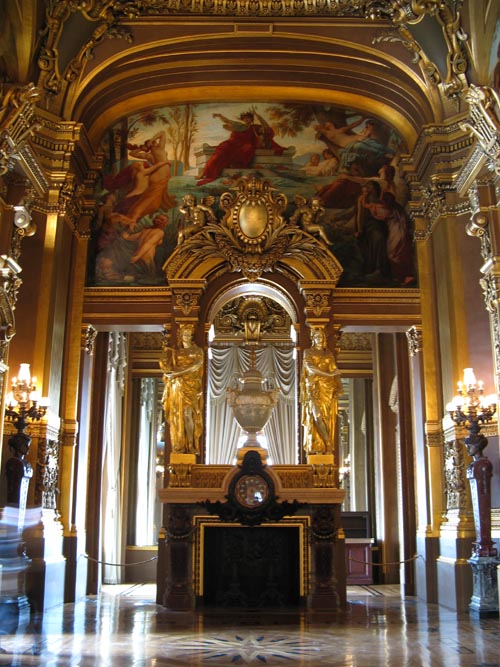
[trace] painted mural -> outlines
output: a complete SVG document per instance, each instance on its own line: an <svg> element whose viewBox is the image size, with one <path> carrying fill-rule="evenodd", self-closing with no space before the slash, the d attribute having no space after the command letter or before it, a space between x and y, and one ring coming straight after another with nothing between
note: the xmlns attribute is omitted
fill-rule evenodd
<svg viewBox="0 0 500 667"><path fill-rule="evenodd" d="M96 286L157 285L166 283L161 267L172 252L193 230L193 212L198 216L217 216L219 195L229 190L242 175L254 174L271 181L276 189L288 196L286 219L301 220L308 231L322 239L341 263L344 271L338 286L402 287L416 285L411 226L405 210L409 192L399 170L400 155L407 149L396 132L378 119L331 106L293 103L285 104L259 103L218 103L167 107L124 119L108 131L101 146L105 159L102 177L97 187L99 206L93 225L88 282Z"/></svg>

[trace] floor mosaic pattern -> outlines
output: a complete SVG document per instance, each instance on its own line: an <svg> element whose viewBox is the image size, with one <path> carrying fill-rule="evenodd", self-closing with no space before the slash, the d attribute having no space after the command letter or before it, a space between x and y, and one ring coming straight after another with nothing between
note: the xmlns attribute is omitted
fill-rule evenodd
<svg viewBox="0 0 500 667"><path fill-rule="evenodd" d="M105 587L102 595L47 611L43 618L22 627L14 634L7 634L0 625L0 666L93 667L221 667L229 666L356 667L500 667L500 619L478 619L424 604L415 598L400 598L399 587L391 586L348 587L348 606L345 612L333 614L296 611L277 613L185 613L168 611L154 603L155 588L152 584Z"/></svg>

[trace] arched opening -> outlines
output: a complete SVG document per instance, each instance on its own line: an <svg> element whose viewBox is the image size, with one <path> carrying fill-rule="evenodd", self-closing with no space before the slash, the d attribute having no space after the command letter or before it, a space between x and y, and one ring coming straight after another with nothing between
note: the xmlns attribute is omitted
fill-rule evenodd
<svg viewBox="0 0 500 667"><path fill-rule="evenodd" d="M289 297L275 287L269 284L257 282L233 287L214 300L209 315L210 326L207 373L206 420L206 442L205 463L232 464L236 458L236 449L242 441L241 430L227 401L227 390L252 365L260 371L269 384L279 391L277 402L269 420L258 437L260 443L269 451L269 462L280 464L295 464L299 462L299 448L298 428L296 332L298 317Z"/></svg>

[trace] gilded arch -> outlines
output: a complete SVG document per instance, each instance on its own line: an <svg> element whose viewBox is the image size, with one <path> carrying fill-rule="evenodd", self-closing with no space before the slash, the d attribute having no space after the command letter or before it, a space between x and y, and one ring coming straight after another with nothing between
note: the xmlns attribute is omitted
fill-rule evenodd
<svg viewBox="0 0 500 667"><path fill-rule="evenodd" d="M309 323L330 320L330 297L342 273L342 266L324 242L302 229L298 224L285 220L283 215L287 202L285 195L277 192L268 181L251 176L239 180L232 192L226 192L221 196L220 205L224 212L220 219L203 225L199 231L179 245L163 266L172 295L175 321L195 321L199 310L199 299L209 283L222 274L231 273L240 274L250 285L271 272L278 272L295 281L304 297L306 318Z"/></svg>

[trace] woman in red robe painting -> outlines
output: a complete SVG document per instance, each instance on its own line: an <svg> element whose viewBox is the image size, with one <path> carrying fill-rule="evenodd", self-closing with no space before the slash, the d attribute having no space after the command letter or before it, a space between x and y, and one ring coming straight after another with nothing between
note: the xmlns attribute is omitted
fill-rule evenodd
<svg viewBox="0 0 500 667"><path fill-rule="evenodd" d="M217 179L224 168L248 168L252 163L257 148L271 148L276 155L281 155L285 149L274 142L274 131L262 117L254 111L250 110L241 114L238 120L231 120L221 114L214 113L212 118L220 118L223 123L223 127L231 133L228 139L219 144L207 162L198 182L197 185L203 185ZM254 123L255 117L259 120L259 124Z"/></svg>

